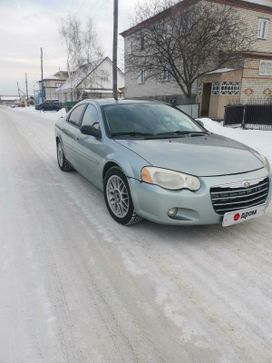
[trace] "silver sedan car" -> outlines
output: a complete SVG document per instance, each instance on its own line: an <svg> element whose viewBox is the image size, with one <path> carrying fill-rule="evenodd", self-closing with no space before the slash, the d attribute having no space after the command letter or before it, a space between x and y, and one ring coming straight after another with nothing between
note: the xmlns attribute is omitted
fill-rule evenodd
<svg viewBox="0 0 272 363"><path fill-rule="evenodd" d="M55 129L56 133L57 157L59 166L62 171L76 170L103 192L106 205L109 212L116 221L124 225L130 225L144 219L164 224L181 225L221 224L227 226L262 216L265 212L271 197L271 173L269 163L266 158L247 146L227 138L208 132L199 121L195 121L178 109L166 104L154 102L127 100L118 101L103 99L105 100L85 100L77 104L65 117L57 121Z"/></svg>

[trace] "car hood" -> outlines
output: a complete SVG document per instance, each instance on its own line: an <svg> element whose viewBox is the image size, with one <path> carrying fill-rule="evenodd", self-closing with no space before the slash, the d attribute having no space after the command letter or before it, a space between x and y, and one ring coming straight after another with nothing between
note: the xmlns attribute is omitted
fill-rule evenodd
<svg viewBox="0 0 272 363"><path fill-rule="evenodd" d="M263 162L258 157L256 152L250 148L238 142L215 134L194 137L188 136L180 138L164 139L136 140L131 139L127 140L115 140L115 141L136 153L147 161L151 165L163 168L180 171L197 176L213 176L243 173L259 169L263 167Z"/></svg>

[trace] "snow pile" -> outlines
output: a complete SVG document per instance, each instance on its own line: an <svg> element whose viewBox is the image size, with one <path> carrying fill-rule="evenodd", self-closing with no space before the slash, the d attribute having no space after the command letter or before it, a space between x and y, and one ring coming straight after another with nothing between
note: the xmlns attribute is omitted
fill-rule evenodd
<svg viewBox="0 0 272 363"><path fill-rule="evenodd" d="M48 119L56 121L61 117L63 117L66 115L66 111L64 107L60 110L56 112L57 111L47 111L35 110L35 108L34 106L30 106L28 107L20 107L13 109L13 111L18 112L36 114L34 115L39 116L42 118Z"/></svg>
<svg viewBox="0 0 272 363"><path fill-rule="evenodd" d="M272 7L272 0L244 0L244 1L257 4L259 5L263 5L267 6Z"/></svg>
<svg viewBox="0 0 272 363"><path fill-rule="evenodd" d="M212 132L233 139L249 146L256 150L267 157L272 165L272 131L248 130L238 128L224 127L219 123L212 120L208 118L203 118L199 120L201 120L204 124L207 129Z"/></svg>

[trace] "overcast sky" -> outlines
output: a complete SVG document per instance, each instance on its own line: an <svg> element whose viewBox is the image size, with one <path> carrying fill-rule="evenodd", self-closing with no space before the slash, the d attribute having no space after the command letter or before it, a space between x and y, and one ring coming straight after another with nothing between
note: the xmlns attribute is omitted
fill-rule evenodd
<svg viewBox="0 0 272 363"><path fill-rule="evenodd" d="M16 82L19 81L20 88L24 90L24 82L25 72L28 72L29 90L32 95L33 87L36 81L40 79L40 47L43 47L44 57L44 76L49 76L61 69L66 69L65 58L65 48L58 33L58 30L60 18L68 14L76 14L80 19L84 20L87 16L91 16L95 24L99 41L106 55L111 57L113 0L4 0L0 0L0 12L1 16L0 27L0 95L17 94L17 89ZM119 0L119 32L129 28L137 0ZM120 54L122 54L123 44L122 37L119 37Z"/></svg>
<svg viewBox="0 0 272 363"><path fill-rule="evenodd" d="M84 21L85 17L91 16L95 24L100 44L104 50L104 54L111 57L113 0L0 0L0 12L1 16L0 23L0 95L17 94L17 89L16 82L19 81L20 88L24 90L24 84L25 72L28 72L29 86L29 91L33 94L33 86L36 81L40 79L40 47L43 47L44 55L44 77L49 76L61 69L66 69L65 58L65 48L58 33L60 18L65 16L70 13L76 15ZM119 32L129 28L136 4L139 0L119 0ZM119 64L124 63L121 58L123 46L123 39L119 36ZM272 0L247 0L252 2L261 3L271 6ZM146 0L140 0L141 3Z"/></svg>

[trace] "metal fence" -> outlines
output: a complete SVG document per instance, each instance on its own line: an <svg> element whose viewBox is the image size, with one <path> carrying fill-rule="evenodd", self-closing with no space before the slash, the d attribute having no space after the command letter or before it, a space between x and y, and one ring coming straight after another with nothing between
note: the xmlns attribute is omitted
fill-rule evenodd
<svg viewBox="0 0 272 363"><path fill-rule="evenodd" d="M63 103L63 107L65 108L66 112L69 112L76 103L80 101L67 101Z"/></svg>
<svg viewBox="0 0 272 363"><path fill-rule="evenodd" d="M199 104L197 103L195 104L177 105L176 107L178 108L190 116L195 119L199 117Z"/></svg>
<svg viewBox="0 0 272 363"><path fill-rule="evenodd" d="M265 103L264 100L262 103L256 104L253 103L244 105L229 105L225 107L224 126L241 126L242 128L255 129L272 129L272 102L268 102L267 99Z"/></svg>
<svg viewBox="0 0 272 363"><path fill-rule="evenodd" d="M143 100L158 101L174 105L187 114L193 118L197 118L199 117L200 107L199 103L196 103L196 99L197 98L193 97L189 99L184 95L160 95L156 96L147 96L143 97L131 98L134 99Z"/></svg>

